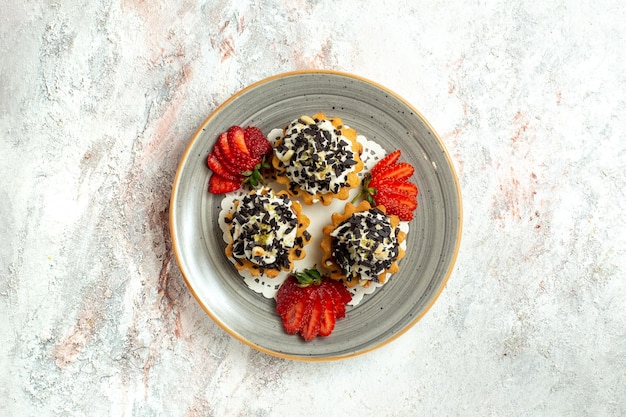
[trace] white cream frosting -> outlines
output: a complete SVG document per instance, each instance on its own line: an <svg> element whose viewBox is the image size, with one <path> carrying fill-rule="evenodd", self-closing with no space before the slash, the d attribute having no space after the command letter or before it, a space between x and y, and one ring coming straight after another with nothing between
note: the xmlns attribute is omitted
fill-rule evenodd
<svg viewBox="0 0 626 417"><path fill-rule="evenodd" d="M333 239L333 255L347 277L358 277L363 281L377 280L379 275L385 271L398 256L398 250L397 229L392 228L388 218L379 210L374 208L363 212L357 212L340 224L330 234Z"/></svg>
<svg viewBox="0 0 626 417"><path fill-rule="evenodd" d="M276 156L282 161L289 179L303 190L311 194L324 193L337 193L341 187L346 186L348 174L354 171L356 163L351 141L332 125L331 121L324 119L316 121L304 116L291 122L285 130L281 145L275 148Z"/></svg>
<svg viewBox="0 0 626 417"><path fill-rule="evenodd" d="M265 188L265 195L259 191L254 194L246 195L241 199L233 216L230 231L234 243L233 250L233 257L244 258L258 265L271 265L278 261L279 256L294 247L297 233L298 218L292 209L292 204L289 198L276 195L271 189Z"/></svg>

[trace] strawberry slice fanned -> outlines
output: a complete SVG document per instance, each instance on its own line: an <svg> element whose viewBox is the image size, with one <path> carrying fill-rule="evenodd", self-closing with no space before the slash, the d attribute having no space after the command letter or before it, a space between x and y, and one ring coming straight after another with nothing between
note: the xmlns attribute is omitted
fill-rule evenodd
<svg viewBox="0 0 626 417"><path fill-rule="evenodd" d="M315 338L319 333L323 312L322 297L322 293L314 290L310 292L310 294L303 319L302 327L300 332L305 341L309 341Z"/></svg>
<svg viewBox="0 0 626 417"><path fill-rule="evenodd" d="M289 334L296 334L301 331L303 324L307 308L307 300L303 298L295 303L288 309L281 316L282 321L285 332Z"/></svg>
<svg viewBox="0 0 626 417"><path fill-rule="evenodd" d="M354 198L353 203L362 196L375 206L384 206L388 215L394 215L398 216L400 220L407 221L413 220L414 212L418 206L417 196L418 194L418 187L410 181L410 177L414 174L414 168L411 164L404 162L398 162L401 155L401 150L395 150L386 156L377 163L363 181L362 191Z"/></svg>
<svg viewBox="0 0 626 417"><path fill-rule="evenodd" d="M414 167L408 163L402 162L400 163L395 163L386 167L382 170L378 171L376 175L372 175L372 183L376 183L385 179L394 179L399 181L407 179L413 175L414 171Z"/></svg>
<svg viewBox="0 0 626 417"><path fill-rule="evenodd" d="M254 126L248 126L244 131L244 137L247 148L250 155L254 158L261 158L267 155L271 152L273 148L271 143L267 139L260 129Z"/></svg>
<svg viewBox="0 0 626 417"><path fill-rule="evenodd" d="M207 160L207 164L214 174L235 182L241 183L244 179L243 176L232 172L230 168L223 164L219 157L213 152L209 154Z"/></svg>
<svg viewBox="0 0 626 417"><path fill-rule="evenodd" d="M315 269L304 269L306 270L289 275L280 287L276 296L276 311L280 316L286 333L291 334L299 333L305 341L311 341L317 336L329 336L335 328L336 319L346 317L346 308L345 304L351 301L351 295L341 282L332 280L324 277Z"/></svg>
<svg viewBox="0 0 626 417"><path fill-rule="evenodd" d="M387 155L382 159L372 168L371 173L372 176L376 176L379 172L392 165L396 163L399 159L401 155L401 151L399 149L392 152Z"/></svg>
<svg viewBox="0 0 626 417"><path fill-rule="evenodd" d="M346 317L345 316L345 305L342 304L344 313L344 315L341 317L337 314L337 309L334 298L329 291L324 291L320 295L321 301L320 299L322 311L320 319L319 332L319 336L329 336L334 329L337 317L338 318Z"/></svg>
<svg viewBox="0 0 626 417"><path fill-rule="evenodd" d="M332 297L335 307L335 313L337 319L346 317L346 305L352 300L352 296L345 286L339 281L331 280L327 285L326 290L328 294Z"/></svg>
<svg viewBox="0 0 626 417"><path fill-rule="evenodd" d="M227 132L229 146L236 165L243 171L251 171L261 160L261 158L252 156L247 146L245 138L245 130L239 126L231 126Z"/></svg>
<svg viewBox="0 0 626 417"><path fill-rule="evenodd" d="M209 192L213 194L223 194L235 191L241 188L241 182L235 181L230 180L219 175L212 174L209 180Z"/></svg>
<svg viewBox="0 0 626 417"><path fill-rule="evenodd" d="M231 126L227 131L220 134L207 158L207 164L212 173L209 183L209 192L216 194L222 194L235 191L245 184L255 187L264 182L263 171L271 166L264 160L271 153L272 145L258 128L250 127L244 129L239 126ZM248 146L248 142L254 146L251 151Z"/></svg>

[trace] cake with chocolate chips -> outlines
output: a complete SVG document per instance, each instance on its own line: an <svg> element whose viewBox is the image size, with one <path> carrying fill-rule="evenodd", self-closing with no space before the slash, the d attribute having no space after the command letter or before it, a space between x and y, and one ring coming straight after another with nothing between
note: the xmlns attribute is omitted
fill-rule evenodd
<svg viewBox="0 0 626 417"><path fill-rule="evenodd" d="M384 283L388 274L398 272L398 262L404 255L404 251L400 245L405 239L407 235L398 228L400 221L397 216L387 216L384 207L372 207L365 199L357 207L350 203L346 204L344 213L332 213L332 224L323 228L323 238L321 245L323 252L322 265L330 270L329 276L334 279L344 281L348 287L352 287L356 285L369 286L371 282Z"/></svg>
<svg viewBox="0 0 626 417"><path fill-rule="evenodd" d="M254 276L262 275L273 278L281 271L290 271L295 260L303 259L305 255L304 247L312 238L306 230L310 223L309 218L302 213L302 206L296 201L292 201L287 193L283 191L276 193L268 187L262 187L245 195L234 203L234 209L226 215L228 243L225 252L238 270L247 270Z"/></svg>
<svg viewBox="0 0 626 417"><path fill-rule="evenodd" d="M278 182L285 185L290 195L301 197L305 204L314 204L319 202L328 206L334 198L346 200L351 189L361 184L357 174L363 169L363 163L360 157L362 146L357 140L356 131L343 125L342 118L328 118L321 112L312 117L304 116L292 121L284 130L282 137L277 139L274 145L274 154L272 162Z"/></svg>

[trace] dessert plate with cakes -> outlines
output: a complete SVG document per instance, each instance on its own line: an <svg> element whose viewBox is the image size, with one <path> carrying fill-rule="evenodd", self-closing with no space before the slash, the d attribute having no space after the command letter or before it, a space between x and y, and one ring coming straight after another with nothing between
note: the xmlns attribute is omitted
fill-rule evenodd
<svg viewBox="0 0 626 417"><path fill-rule="evenodd" d="M243 89L217 108L203 123L189 143L179 165L174 182L170 205L170 229L175 256L188 288L208 315L229 334L251 347L272 355L299 360L336 360L363 354L394 340L412 327L431 307L446 285L459 250L462 224L461 192L453 164L440 138L423 116L409 103L385 87L355 75L338 72L317 70L285 73L261 81Z"/></svg>

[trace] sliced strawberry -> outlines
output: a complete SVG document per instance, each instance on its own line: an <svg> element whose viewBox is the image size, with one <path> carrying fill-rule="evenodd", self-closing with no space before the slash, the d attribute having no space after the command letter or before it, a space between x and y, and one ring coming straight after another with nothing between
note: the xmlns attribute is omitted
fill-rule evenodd
<svg viewBox="0 0 626 417"><path fill-rule="evenodd" d="M350 293L340 281L328 280L324 283L325 289L333 298L335 309L336 318L341 318L345 317L346 313L346 309L345 305L351 301L352 297Z"/></svg>
<svg viewBox="0 0 626 417"><path fill-rule="evenodd" d="M379 172L385 169L385 168L394 164L397 162L401 155L401 151L399 149L394 151L387 155L376 164L371 171L372 176L376 176Z"/></svg>
<svg viewBox="0 0 626 417"><path fill-rule="evenodd" d="M332 298L335 312L335 316L337 319L344 318L346 314L346 309L345 304L341 300L341 296L338 291L334 288L330 286L325 286L325 290L330 297Z"/></svg>
<svg viewBox="0 0 626 417"><path fill-rule="evenodd" d="M306 287L311 289L308 303L309 308L306 309L304 314L302 327L300 331L301 336L303 337L305 341L309 341L316 337L319 333L321 322L323 306L322 303L322 298L318 290L320 288L316 286L317 287Z"/></svg>
<svg viewBox="0 0 626 417"><path fill-rule="evenodd" d="M301 331L304 322L303 320L307 309L308 299L303 297L289 307L289 308L285 313L281 315L282 322L286 333L291 334L295 334Z"/></svg>
<svg viewBox="0 0 626 417"><path fill-rule="evenodd" d="M381 205L385 206L386 212L389 215L395 215L404 221L408 221L412 220L414 211L417 207L417 200L402 194L396 193L376 193L373 197L377 205Z"/></svg>
<svg viewBox="0 0 626 417"><path fill-rule="evenodd" d="M369 185L374 187L377 182L387 178L392 178L398 180L404 180L409 178L414 172L414 167L408 163L403 162L399 163L396 163L388 166L383 169L375 174L372 174L372 181Z"/></svg>
<svg viewBox="0 0 626 417"><path fill-rule="evenodd" d="M217 146L213 148L213 152L215 155L219 160L224 168L230 172L231 174L236 176L241 175L241 169L233 165L232 161L229 161L227 157L223 154L221 148Z"/></svg>
<svg viewBox="0 0 626 417"><path fill-rule="evenodd" d="M238 161L231 147L227 132L223 132L219 137L213 150L220 159L224 165L229 167L232 173L240 175L246 170L238 164Z"/></svg>
<svg viewBox="0 0 626 417"><path fill-rule="evenodd" d="M241 182L233 181L219 175L213 173L209 180L209 192L216 194L222 194L234 191L241 187Z"/></svg>
<svg viewBox="0 0 626 417"><path fill-rule="evenodd" d="M418 189L416 185L406 180L398 183L395 187L397 191L410 197L411 197L415 198L418 194Z"/></svg>
<svg viewBox="0 0 626 417"><path fill-rule="evenodd" d="M335 326L337 316L336 315L336 310L334 298L323 284L320 288L323 291L319 291L322 305L322 313L320 323L319 331L319 335L323 336L327 336L331 334ZM345 305L344 310L345 312Z"/></svg>
<svg viewBox="0 0 626 417"><path fill-rule="evenodd" d="M337 294L340 298L339 299L342 304L346 304L352 301L352 296L350 292L344 285L341 281L328 280L326 285L333 287Z"/></svg>
<svg viewBox="0 0 626 417"><path fill-rule="evenodd" d="M351 295L342 283L322 277L316 269L306 269L302 272L297 272L289 276L280 287L276 296L276 311L281 317L285 331L289 334L299 333L306 341L310 341L318 335L327 336L333 331L337 318L345 317L346 311L345 304L351 300Z"/></svg>
<svg viewBox="0 0 626 417"><path fill-rule="evenodd" d="M375 186L377 193L397 193L405 195L413 198L417 196L418 190L416 185L406 180L397 180L393 178L388 178L379 181Z"/></svg>
<svg viewBox="0 0 626 417"><path fill-rule="evenodd" d="M253 158L261 158L268 154L273 150L272 145L267 138L259 128L252 126L248 126L244 132L244 137L247 149L250 154Z"/></svg>
<svg viewBox="0 0 626 417"><path fill-rule="evenodd" d="M358 199L363 197L373 205L385 205L387 215L397 215L401 220L408 221L413 218L413 212L417 207L418 187L408 180L414 173L414 168L411 164L404 162L398 162L401 155L400 150L395 150L386 156L375 165L368 176L364 179L362 191L353 199L353 203Z"/></svg>
<svg viewBox="0 0 626 417"><path fill-rule="evenodd" d="M235 133L231 134L231 132L244 131L238 126L232 126L228 131L221 134L218 139L216 146L219 150L217 153L224 165L232 167L231 171L239 175L246 171L254 169L254 165L250 168L251 164L255 161L251 161L249 157L242 157L237 151L233 140Z"/></svg>
<svg viewBox="0 0 626 417"><path fill-rule="evenodd" d="M234 160L234 156L230 148L230 144L227 132L224 132L219 135L215 146L218 148L220 152L227 160L232 161Z"/></svg>
<svg viewBox="0 0 626 417"><path fill-rule="evenodd" d="M294 276L290 275L284 282L280 287L278 291L276 296L277 304L277 308L276 310L279 315L286 313L286 311L290 309L292 305L298 301L301 287L300 289L297 285L297 281Z"/></svg>
<svg viewBox="0 0 626 417"><path fill-rule="evenodd" d="M211 152L207 159L207 163L210 169L216 174L222 177L230 180L236 182L240 183L244 180L243 176L233 173L230 168L223 164L219 157L216 154L216 152Z"/></svg>
<svg viewBox="0 0 626 417"><path fill-rule="evenodd" d="M242 172L253 170L255 166L261 162L261 158L252 156L249 151L246 144L245 139L244 129L239 126L232 126L227 130L229 148L232 153L233 162L237 166L241 168Z"/></svg>

